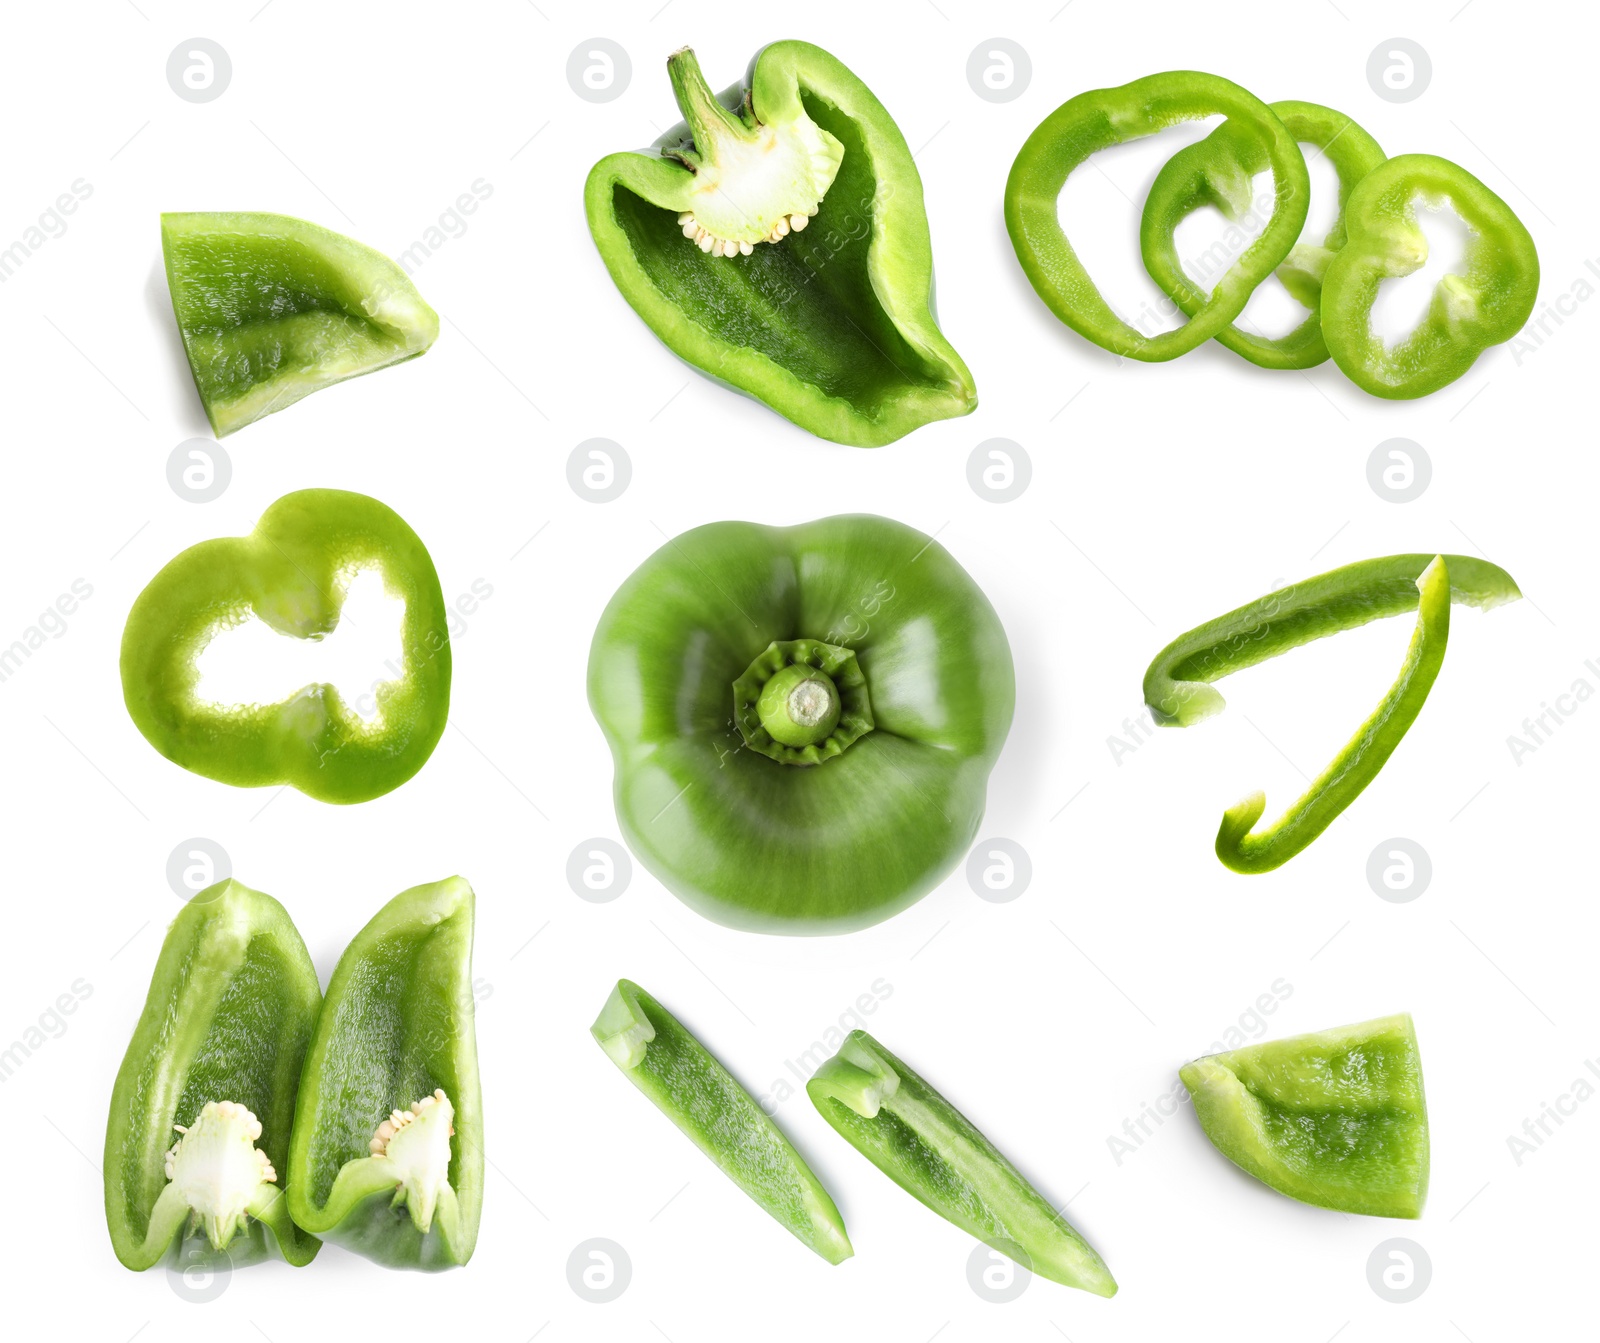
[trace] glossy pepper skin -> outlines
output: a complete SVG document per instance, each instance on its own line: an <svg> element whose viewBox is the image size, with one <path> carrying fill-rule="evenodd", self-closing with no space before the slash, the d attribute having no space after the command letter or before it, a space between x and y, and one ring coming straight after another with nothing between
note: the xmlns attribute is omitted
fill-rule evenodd
<svg viewBox="0 0 1600 1343"><path fill-rule="evenodd" d="M696 528L663 546L624 582L601 615L590 650L589 701L614 755L617 819L634 854L675 894L708 918L737 927L787 933L841 933L880 921L907 907L943 879L967 852L983 812L987 779L1011 725L1015 692L1010 646L989 601L946 550L919 531L879 516L844 515L785 529L725 521ZM809 669L809 680L793 692L835 694L840 717L819 740L815 728L780 722L795 694L763 716L760 695L771 678L796 665Z"/></svg>
<svg viewBox="0 0 1600 1343"><path fill-rule="evenodd" d="M807 1083L807 1093L828 1123L892 1180L944 1219L1045 1278L1108 1298L1118 1287L1100 1256L1034 1187L954 1106L870 1035L857 1029Z"/></svg>
<svg viewBox="0 0 1600 1343"><path fill-rule="evenodd" d="M620 1070L751 1199L805 1245L834 1265L854 1253L835 1203L798 1152L755 1100L674 1016L642 988L628 980L619 980L590 1032Z"/></svg>
<svg viewBox="0 0 1600 1343"><path fill-rule="evenodd" d="M1017 258L1035 291L1058 318L1087 339L1119 355L1154 362L1172 359L1221 334L1240 315L1255 287L1287 257L1305 222L1310 196L1308 170L1294 137L1267 105L1233 82L1203 72L1175 71L1148 76L1119 87L1088 91L1061 105L1033 131L1014 160L1005 189L1005 221ZM1101 296L1062 228L1058 212L1059 197L1071 172L1100 150L1159 131L1185 120L1203 119L1219 114L1226 116L1235 134L1256 142L1258 160L1273 170L1275 205L1266 227L1215 285L1208 299L1195 305L1185 326L1149 336L1125 322ZM1238 184L1229 190L1230 200L1238 196ZM1248 201L1248 181L1241 186Z"/></svg>
<svg viewBox="0 0 1600 1343"><path fill-rule="evenodd" d="M1298 144L1310 144L1331 163L1338 177L1338 209L1333 226L1321 245L1296 244L1275 272L1294 298L1311 311L1290 333L1272 339L1232 323L1218 332L1215 340L1258 366L1276 369L1302 369L1319 365L1330 357L1321 330L1320 309L1322 278L1332 257L1346 243L1345 207L1352 190L1386 158L1379 144L1348 116L1329 108L1300 101L1279 101L1269 106ZM1229 121L1216 128L1210 135L1178 152L1158 173L1147 196L1141 220L1141 252L1147 271L1165 293L1189 315L1201 311L1209 298L1205 290L1188 277L1178 255L1175 233L1183 218L1211 204L1236 224L1253 210L1253 176L1269 166L1268 146L1252 128Z"/></svg>
<svg viewBox="0 0 1600 1343"><path fill-rule="evenodd" d="M273 1258L301 1267L315 1257L320 1243L292 1223L282 1189L301 1068L317 1018L322 995L311 959L287 912L275 899L227 879L193 896L176 917L163 943L146 1001L113 1088L104 1153L105 1208L113 1249L126 1268L144 1270L163 1262L180 1269L238 1267ZM243 1226L218 1249L200 1231L199 1219L163 1171L178 1126L193 1127L205 1106L225 1102L246 1107L262 1125L256 1145L276 1170L277 1180L262 1186Z"/></svg>
<svg viewBox="0 0 1600 1343"><path fill-rule="evenodd" d="M1411 1016L1400 1014L1353 1025L1255 1045L1191 1062L1179 1071L1204 1133L1227 1158L1270 1187L1300 1201L1345 1212L1400 1218L1421 1217L1429 1179L1429 1133L1419 1050Z"/></svg>
<svg viewBox="0 0 1600 1343"><path fill-rule="evenodd" d="M341 490L309 489L288 494L269 507L248 537L206 540L182 552L158 573L135 600L124 629L120 662L125 705L142 734L163 756L196 773L238 787L288 784L323 802L354 803L376 798L406 782L425 763L446 726L451 674L448 617L436 572L423 542L397 514L375 499ZM275 704L226 706L198 701L198 657L213 636L253 615L282 635L317 640L337 628L351 571L371 568L381 572L387 593L405 601L402 674L376 688L377 719L363 720L331 684L311 684Z"/></svg>
<svg viewBox="0 0 1600 1343"><path fill-rule="evenodd" d="M161 218L163 254L173 307L197 389L213 431L221 438L328 385L422 355L437 337L439 321L400 266L365 245L306 221L267 212L164 213Z"/></svg>
<svg viewBox="0 0 1600 1343"><path fill-rule="evenodd" d="M743 83L713 97L689 51L675 53L668 66L686 121L667 131L648 152L610 154L591 169L584 202L595 246L623 297L670 350L708 376L757 399L809 432L843 444L866 447L884 445L931 421L968 414L977 405L973 376L939 329L932 308L932 252L919 175L900 129L867 87L837 59L810 43L782 40L758 51ZM724 216L754 218L756 226L733 255L712 255L687 236L680 218L693 215L725 183ZM775 136L779 151L795 145L796 172L776 182L746 150L758 136ZM774 243L759 240L769 221L780 217L810 219Z"/></svg>
<svg viewBox="0 0 1600 1343"><path fill-rule="evenodd" d="M384 906L349 945L337 963L304 1065L288 1161L291 1212L297 1226L389 1267L433 1271L465 1265L475 1248L483 1194L484 1150L471 969L474 893L465 879L455 877L405 890ZM388 1115L441 1092L453 1108L446 1180L435 1189L416 1190L397 1184L394 1161L372 1155L372 1140Z"/></svg>
<svg viewBox="0 0 1600 1343"><path fill-rule="evenodd" d="M1395 400L1427 396L1463 376L1485 349L1511 339L1528 319L1537 298L1540 265L1533 239L1507 203L1462 167L1433 155L1407 154L1389 160L1364 178L1346 202L1347 244L1328 264L1322 290L1323 329L1331 355L1343 373L1371 395ZM1462 271L1443 276L1418 327L1391 348L1371 328L1371 313L1382 280L1418 271L1428 259L1428 243L1417 221L1418 200L1428 209L1454 208L1470 229Z"/></svg>

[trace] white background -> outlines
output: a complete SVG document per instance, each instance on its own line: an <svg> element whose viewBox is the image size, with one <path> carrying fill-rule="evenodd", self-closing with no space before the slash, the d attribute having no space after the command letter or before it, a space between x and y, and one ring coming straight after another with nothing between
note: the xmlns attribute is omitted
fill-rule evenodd
<svg viewBox="0 0 1600 1343"><path fill-rule="evenodd" d="M1003 180L1026 133L1067 96L1171 67L1215 70L1268 98L1322 101L1354 115L1392 153L1424 149L1460 162L1508 200L1536 236L1544 271L1539 312L1592 277L1591 26L1508 0L1431 4L856 3L725 9L682 4L319 5L108 0L9 11L0 67L7 145L0 246L18 237L78 177L93 195L0 286L5 458L0 644L18 637L78 578L94 593L0 689L8 874L0 1043L46 1022L45 1041L2 1082L8 1332L102 1339L466 1336L505 1340L811 1338L821 1331L898 1340L1227 1338L1504 1340L1582 1326L1577 1286L1591 1278L1600 1099L1586 1102L1518 1166L1506 1142L1596 1058L1593 699L1518 765L1506 739L1580 677L1600 690L1593 578L1595 305L1576 300L1540 346L1496 351L1456 385L1416 403L1370 400L1328 364L1306 375L1257 370L1215 345L1165 366L1118 362L1057 324L1022 279L1001 222ZM849 509L882 512L939 535L999 609L1017 658L1017 725L993 775L983 836L1014 839L1032 856L1032 885L1011 904L980 901L960 871L904 916L854 937L797 941L733 933L693 916L641 869L614 903L586 904L566 884L568 854L591 837L615 837L608 753L583 698L588 638L608 594L669 535L716 518L790 523ZM478 1254L464 1272L395 1275L329 1246L310 1268L240 1271L208 1305L116 1264L103 1227L100 1162L107 1098L176 899L164 872L173 849L196 835L224 846L236 876L287 904L324 974L376 907L406 886L460 871L478 890L479 1042L491 1163ZM590 163L676 121L662 59L692 41L714 86L732 82L761 42L793 35L825 45L874 88L919 154L938 269L941 322L977 377L981 408L872 453L822 443L680 365L624 305L590 246L579 195ZM456 639L451 726L425 770L393 795L351 809L217 784L168 764L139 737L120 703L117 644L130 602L166 559L201 538L244 533L274 498L307 485L373 493L426 540L447 596L493 587ZM970 1240L911 1201L830 1131L797 1088L776 1116L838 1199L858 1253L831 1269L754 1208L615 1072L586 1029L619 974L647 985L760 1095L878 979L893 987L868 1022L1060 1201L1121 1282L1112 1302L1036 1280L1010 1305L989 1304L967 1285ZM481 177L493 195L414 275L444 327L425 359L324 392L225 441L233 480L215 503L190 504L167 486L167 456L204 427L159 276L159 211L257 208L311 218L397 256ZM1258 785L1276 815L1322 767L1391 682L1410 630L1402 618L1308 648L1229 680L1223 716L1113 758L1151 655L1172 636L1278 584L1372 555L1436 548L1484 555L1511 570L1529 599L1486 615L1457 608L1447 662L1423 714L1382 775L1310 850L1270 876L1233 876L1210 850L1221 809ZM1281 978L1293 991L1259 1027L1276 1036L1408 1009L1417 1017L1432 1118L1433 1190L1418 1224L1345 1216L1292 1203L1234 1171L1203 1139L1186 1104L1118 1163L1108 1142ZM1135 260L1136 211L1155 168L1194 128L1101 157L1069 189L1068 219L1110 297L1130 311L1154 292ZM230 52L233 83L211 104L180 101L163 74L173 47L201 35ZM566 483L568 453L596 435L625 445L634 480L615 503L586 503ZM598 33L631 54L632 85L611 103L584 102L566 81L568 54ZM967 485L968 455L993 436L1023 444L1034 479L1015 503L990 504ZM1415 503L1388 503L1367 484L1368 455L1396 435L1424 445L1434 478ZM1433 882L1414 903L1385 903L1366 881L1368 855L1393 836L1426 848ZM593 1306L568 1287L568 1255L592 1236L624 1246L633 1276L619 1300ZM1429 51L1433 83L1414 102L1386 102L1367 83L1368 54L1397 35ZM986 102L967 83L968 54L998 34L1031 54L1032 83L1011 103ZM1368 1285L1368 1256L1394 1235L1424 1247L1433 1282L1411 1305L1389 1304ZM47 1014L77 980L92 989L67 1018Z"/></svg>

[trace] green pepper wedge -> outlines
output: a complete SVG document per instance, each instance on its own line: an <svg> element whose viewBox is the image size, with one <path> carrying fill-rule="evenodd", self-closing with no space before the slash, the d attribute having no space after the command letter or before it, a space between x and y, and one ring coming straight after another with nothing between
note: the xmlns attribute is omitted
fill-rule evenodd
<svg viewBox="0 0 1600 1343"><path fill-rule="evenodd" d="M304 1065L288 1160L290 1212L298 1226L388 1267L433 1271L466 1264L475 1247L483 1194L484 1154L471 970L474 894L465 879L455 877L403 891L386 905L351 942L337 963Z"/></svg>
<svg viewBox="0 0 1600 1343"><path fill-rule="evenodd" d="M1240 314L1256 286L1288 256L1303 227L1309 203L1309 176L1295 137L1264 103L1239 86L1218 76L1188 70L1148 76L1119 87L1085 92L1062 104L1033 131L1014 160L1005 189L1005 221L1016 255L1031 285L1054 314L1079 334L1116 354L1151 362L1170 360L1221 334ZM1071 172L1100 150L1157 132L1182 121L1206 118L1221 113L1235 129L1229 134L1253 139L1274 176L1275 208L1265 228L1178 329L1149 336L1119 318L1096 287L1063 230L1058 213L1059 196Z"/></svg>
<svg viewBox="0 0 1600 1343"><path fill-rule="evenodd" d="M866 1032L855 1029L807 1083L807 1093L828 1123L892 1180L946 1220L1044 1278L1106 1297L1114 1296L1118 1287L1100 1256L1066 1220L954 1106Z"/></svg>
<svg viewBox="0 0 1600 1343"><path fill-rule="evenodd" d="M221 438L322 388L423 354L435 340L440 322L399 265L361 243L305 221L274 213L164 213L161 218L163 254L173 307L194 380L213 431Z"/></svg>
<svg viewBox="0 0 1600 1343"><path fill-rule="evenodd" d="M774 1122L710 1052L659 1002L630 980L619 980L590 1032L621 1071L706 1154L743 1192L805 1245L835 1266L852 1255L852 1248L834 1200Z"/></svg>
<svg viewBox="0 0 1600 1343"><path fill-rule="evenodd" d="M1154 719L1162 725L1190 726L1221 710L1225 701L1210 682L1300 645L1377 619L1415 609L1419 619L1400 673L1390 690L1343 750L1283 816L1261 833L1250 833L1266 806L1263 792L1253 793L1225 812L1216 841L1217 858L1234 871L1252 875L1278 867L1313 842L1377 775L1420 711L1441 667L1447 642L1451 601L1488 609L1521 596L1511 576L1494 564L1464 556L1409 554L1359 562L1272 593L1202 625L1173 641L1155 657L1144 678L1144 697Z"/></svg>
<svg viewBox="0 0 1600 1343"><path fill-rule="evenodd" d="M1463 168L1441 157L1408 153L1389 160L1361 181L1346 202L1347 243L1327 265L1322 292L1322 324L1329 351L1342 372L1370 395L1407 400L1431 394L1462 376L1485 349L1511 339L1528 319L1536 302L1540 270L1536 247L1526 228L1502 199ZM1390 348L1371 329L1371 312L1383 279L1413 274L1428 260L1428 240L1416 221L1419 203L1434 211L1451 205L1471 229L1461 270L1442 277L1417 328Z"/></svg>
<svg viewBox="0 0 1600 1343"><path fill-rule="evenodd" d="M982 592L948 552L923 533L882 517L848 514L785 529L726 521L696 528L661 547L620 587L600 618L590 650L589 702L613 752L617 817L634 855L678 897L716 922L771 932L833 933L866 926L907 908L945 877L966 853L983 813L987 779L1009 731L1015 699L1013 665L1003 628Z"/></svg>
<svg viewBox="0 0 1600 1343"><path fill-rule="evenodd" d="M1420 1218L1427 1191L1430 1161L1428 1124L1419 1051L1411 1016L1399 1015L1251 1046L1188 1063L1179 1071L1205 1135L1228 1159L1271 1188L1300 1201L1343 1212L1402 1218Z"/></svg>
<svg viewBox="0 0 1600 1343"><path fill-rule="evenodd" d="M146 1001L114 1085L104 1151L105 1208L113 1249L124 1266L140 1271L164 1262L174 1267L241 1267L273 1257L303 1267L321 1246L292 1222L278 1173L285 1170L302 1064L322 1001L311 957L285 909L269 896L227 879L193 896L176 917L163 943Z"/></svg>
<svg viewBox="0 0 1600 1343"><path fill-rule="evenodd" d="M611 154L593 166L584 189L587 220L598 251L622 296L671 351L708 376L753 397L815 435L855 447L884 445L931 421L970 413L977 403L972 374L940 331L932 307L932 255L921 182L903 135L871 91L835 57L806 42L780 41L760 50L743 83L714 96L687 47L668 59L669 74L685 121L665 132L649 151Z"/></svg>
<svg viewBox="0 0 1600 1343"><path fill-rule="evenodd" d="M1337 173L1339 197L1335 222L1321 245L1296 244L1275 272L1293 297L1310 310L1306 318L1285 336L1269 338L1230 324L1217 333L1215 340L1258 366L1276 369L1303 369L1319 365L1330 357L1321 331L1320 306L1322 279L1330 259L1346 243L1345 209L1351 191L1386 158L1378 143L1350 118L1330 108L1306 102L1280 101L1269 106L1298 144L1311 144L1324 154ZM1230 222L1239 223L1253 208L1252 177L1269 166L1267 145L1254 130L1228 119L1204 139L1176 153L1159 172L1146 199L1140 229L1141 253L1147 270L1163 291L1190 315L1203 309L1208 294L1187 276L1178 255L1175 232L1181 220L1203 206L1216 206Z"/></svg>
<svg viewBox="0 0 1600 1343"><path fill-rule="evenodd" d="M448 710L451 664L447 613L436 572L424 545L403 519L377 500L346 491L311 489L285 495L268 508L249 537L212 539L186 549L163 568L142 591L129 613L121 644L121 677L127 710L146 740L168 759L203 776L245 788L289 783L313 798L330 803L360 803L396 789L422 767L444 731ZM362 569L377 569L389 594L405 599L400 676L375 687L376 719L363 720L331 684L309 684L276 704L224 705L198 700L198 657L214 636L254 615L278 633L316 641L338 626L349 578Z"/></svg>

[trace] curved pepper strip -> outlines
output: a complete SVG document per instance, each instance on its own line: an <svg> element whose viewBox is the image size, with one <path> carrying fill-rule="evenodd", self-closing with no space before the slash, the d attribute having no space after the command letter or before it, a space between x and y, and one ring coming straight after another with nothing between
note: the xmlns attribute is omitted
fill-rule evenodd
<svg viewBox="0 0 1600 1343"><path fill-rule="evenodd" d="M1217 333L1217 341L1258 366L1273 369L1303 369L1319 365L1330 357L1321 331L1320 300L1323 275L1333 254L1346 243L1344 210L1352 189L1386 158L1379 144L1350 118L1330 108L1306 102L1280 101L1269 106L1298 144L1310 144L1323 152L1339 177L1338 214L1322 245L1296 244L1275 272L1293 297L1311 312L1288 334L1272 339L1230 324ZM1178 152L1160 170L1146 199L1140 230L1141 252L1147 271L1163 291L1190 315L1203 309L1209 295L1189 278L1178 255L1175 231L1184 218L1204 206L1214 206L1231 222L1238 225L1254 209L1252 177L1269 167L1267 146L1254 131L1228 119L1204 139Z"/></svg>
<svg viewBox="0 0 1600 1343"><path fill-rule="evenodd" d="M1278 1192L1313 1205L1351 1213L1404 1218L1420 1218L1429 1182L1430 1143L1420 1055L1411 1016L1404 1013L1357 1024L1254 1045L1190 1062L1179 1071L1205 1135L1230 1161Z"/></svg>
<svg viewBox="0 0 1600 1343"><path fill-rule="evenodd" d="M1409 399L1431 394L1463 375L1485 349L1510 339L1525 324L1536 302L1540 271L1536 247L1525 226L1502 199L1459 165L1431 155L1405 154L1387 161L1361 181L1346 203L1347 243L1328 264L1322 289L1322 324L1329 351L1343 373L1369 394L1390 399ZM1435 211L1451 206L1471 230L1460 271L1442 277L1417 328L1390 349L1371 329L1371 312L1383 279L1411 274L1426 263L1429 248L1417 219L1418 202Z"/></svg>
<svg viewBox="0 0 1600 1343"><path fill-rule="evenodd" d="M1310 844L1372 781L1417 716L1439 670L1447 642L1451 601L1488 609L1522 595L1507 572L1492 564L1466 556L1409 554L1359 562L1272 593L1180 636L1159 653L1144 676L1144 697L1157 723L1187 727L1221 710L1225 702L1210 682L1310 641L1416 608L1418 623L1397 681L1346 747L1279 820L1257 835L1249 832L1265 810L1265 794L1256 791L1225 812L1215 844L1218 858L1233 871L1255 874L1276 868Z"/></svg>
<svg viewBox="0 0 1600 1343"><path fill-rule="evenodd" d="M128 615L121 646L121 676L126 707L145 739L168 759L204 777L247 788L287 783L323 802L356 803L378 797L405 782L423 766L446 727L451 675L448 617L436 572L423 542L399 516L374 498L340 490L308 489L285 495L268 508L249 537L209 539L184 551L166 565L141 592ZM380 571L388 595L404 599L401 675L376 687L377 718L362 720L331 684L311 684L273 705L224 705L198 701L198 659L212 638L254 615L278 633L316 641L338 627L349 577L362 568Z"/></svg>
<svg viewBox="0 0 1600 1343"><path fill-rule="evenodd" d="M806 1246L834 1265L854 1254L841 1217L832 1198L775 1123L711 1053L654 998L631 981L619 980L590 1032L626 1076L702 1150L742 1191Z"/></svg>
<svg viewBox="0 0 1600 1343"><path fill-rule="evenodd" d="M104 1151L105 1208L113 1249L125 1267L142 1271L164 1261L176 1268L235 1268L275 1257L302 1267L316 1255L320 1244L293 1223L277 1172L285 1171L301 1067L322 1002L316 972L300 935L277 900L227 879L195 895L180 911L163 942L146 1001L114 1085ZM242 1107L260 1125L252 1153L248 1131L219 1135L209 1151L198 1152L197 1188L181 1171L165 1174L177 1132L208 1141L206 1110L220 1106ZM271 1173L257 1174L263 1157Z"/></svg>
<svg viewBox="0 0 1600 1343"><path fill-rule="evenodd" d="M758 51L742 84L713 96L689 50L674 54L668 66L686 121L670 129L648 151L611 154L593 166L585 187L585 211L597 249L621 295L670 350L703 373L764 403L814 435L856 447L884 445L931 421L968 414L977 406L973 376L938 326L932 307L932 254L921 181L902 133L872 92L836 58L807 42L780 41ZM750 230L725 255L722 242L692 237L703 218L731 237L748 220ZM774 225L786 231L769 241Z"/></svg>
<svg viewBox="0 0 1600 1343"><path fill-rule="evenodd" d="M1064 103L1032 132L1012 165L1005 191L1005 222L1020 264L1037 293L1061 321L1093 342L1117 354L1151 362L1170 360L1219 335L1238 317L1256 286L1288 256L1303 227L1309 203L1309 174L1295 138L1265 103L1231 81L1202 72L1178 71L1148 76L1119 87L1086 92ZM1266 226L1179 329L1148 336L1123 321L1104 299L1078 258L1059 221L1058 200L1070 173L1096 152L1185 122L1219 114L1226 116L1238 135L1253 137L1274 176L1275 208Z"/></svg>
<svg viewBox="0 0 1600 1343"><path fill-rule="evenodd" d="M1101 1258L1066 1220L956 1108L866 1032L855 1029L807 1083L807 1093L828 1123L892 1180L941 1217L1042 1277L1106 1297L1114 1296L1118 1287Z"/></svg>
<svg viewBox="0 0 1600 1343"><path fill-rule="evenodd" d="M465 879L454 877L405 890L384 906L348 946L335 969L304 1067L288 1162L291 1212L298 1226L388 1267L433 1271L464 1265L474 1250L482 1204L484 1151L471 970L474 894ZM403 1128L409 1147L403 1154L394 1140L382 1155L378 1149Z"/></svg>

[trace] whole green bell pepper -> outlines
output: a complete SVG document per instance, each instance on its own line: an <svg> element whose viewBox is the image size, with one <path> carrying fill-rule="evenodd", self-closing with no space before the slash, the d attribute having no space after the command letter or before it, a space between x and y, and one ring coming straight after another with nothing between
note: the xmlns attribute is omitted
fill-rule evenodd
<svg viewBox="0 0 1600 1343"><path fill-rule="evenodd" d="M227 879L193 896L176 917L163 943L146 1001L113 1088L104 1152L105 1208L113 1249L124 1266L140 1271L164 1262L174 1267L240 1267L273 1257L301 1267L315 1256L320 1244L292 1222L279 1173L285 1171L301 1069L322 1002L317 977L304 943L283 906L268 896Z"/></svg>
<svg viewBox="0 0 1600 1343"><path fill-rule="evenodd" d="M290 1212L298 1226L386 1266L429 1271L464 1265L472 1255L479 1225L485 1167L471 969L474 894L465 879L454 877L403 891L382 909L347 947L334 971L304 1064L288 1159Z"/></svg>
<svg viewBox="0 0 1600 1343"><path fill-rule="evenodd" d="M1309 174L1295 138L1268 106L1239 86L1218 76L1188 70L1151 75L1119 87L1085 92L1062 104L1033 131L1014 160L1005 189L1005 221L1018 260L1037 294L1060 320L1084 337L1119 355L1154 362L1172 359L1221 334L1240 315L1256 285L1286 259L1303 226L1309 203ZM1165 129L1181 121L1207 118L1224 114L1235 135L1255 142L1252 158L1273 170L1275 202L1269 221L1202 302L1195 303L1185 326L1150 335L1127 324L1108 304L1084 268L1059 221L1059 197L1071 172L1100 150ZM1238 197L1237 183L1228 198Z"/></svg>
<svg viewBox="0 0 1600 1343"><path fill-rule="evenodd" d="M1311 312L1288 334L1272 339L1231 324L1218 331L1217 341L1258 366L1276 369L1303 369L1318 365L1330 357L1320 327L1321 280L1332 257L1346 242L1344 211L1351 192L1386 157L1376 141L1348 117L1332 109L1307 102L1281 101L1269 106L1297 143L1313 145L1325 155L1338 177L1338 209L1333 226L1321 245L1296 244L1275 272L1292 296ZM1187 314L1198 313L1207 303L1208 293L1187 276L1177 252L1176 228L1190 213L1210 204L1237 225L1253 211L1253 176L1269 166L1268 146L1254 129L1228 119L1204 139L1176 153L1157 174L1146 200L1140 228L1141 253L1148 273Z"/></svg>
<svg viewBox="0 0 1600 1343"><path fill-rule="evenodd" d="M837 933L873 924L907 907L943 879L966 852L983 813L987 778L1009 731L1014 705L1014 670L1004 630L981 590L942 547L921 532L881 517L848 514L784 529L734 521L708 524L675 538L644 562L611 598L594 633L588 671L589 702L614 754L614 800L624 836L643 864L685 902L716 922L771 932Z"/></svg>
<svg viewBox="0 0 1600 1343"><path fill-rule="evenodd" d="M832 55L803 41L779 41L760 50L743 83L714 96L689 49L674 53L667 66L684 121L663 134L649 151L611 154L593 167L585 187L585 209L596 248L623 297L670 350L707 375L748 394L817 436L860 447L886 444L931 421L970 413L977 403L972 376L938 327L932 308L932 254L920 178L900 129L869 89Z"/></svg>
<svg viewBox="0 0 1600 1343"><path fill-rule="evenodd" d="M220 438L331 384L419 356L432 346L440 322L399 265L363 244L306 221L266 212L166 213L161 216L162 244L172 303L194 380L212 429Z"/></svg>
<svg viewBox="0 0 1600 1343"><path fill-rule="evenodd" d="M1358 184L1346 203L1347 244L1328 263L1322 289L1322 326L1330 353L1343 373L1370 395L1404 400L1429 395L1463 375L1486 348L1510 339L1525 324L1536 302L1540 271L1536 247L1526 228L1502 199L1463 168L1441 157L1408 153L1386 161ZM1390 348L1371 328L1371 314L1382 280L1418 271L1428 259L1428 240L1416 221L1419 203L1435 211L1451 206L1471 230L1460 272L1447 273L1436 285L1429 306L1416 329Z"/></svg>
<svg viewBox="0 0 1600 1343"><path fill-rule="evenodd" d="M286 495L268 508L249 537L212 539L190 547L167 564L143 590L129 613L121 645L121 677L127 710L146 740L168 759L203 776L246 788L289 783L312 797L331 803L360 803L397 788L422 768L443 732L448 712L451 664L447 613L436 572L424 545L403 519L377 500L342 490L309 489ZM379 571L389 595L404 599L401 675L375 688L376 719L363 720L330 684L312 684L273 704L225 705L198 700L198 657L213 637L254 615L279 634L318 640L338 626L349 579L364 568Z"/></svg>
<svg viewBox="0 0 1600 1343"><path fill-rule="evenodd" d="M1419 1051L1411 1016L1400 1014L1358 1024L1249 1046L1189 1063L1179 1071L1205 1135L1227 1158L1270 1187L1300 1201L1345 1212L1403 1218L1420 1218L1428 1187L1430 1153L1428 1124Z"/></svg>
<svg viewBox="0 0 1600 1343"><path fill-rule="evenodd" d="M892 1180L946 1220L1044 1278L1105 1297L1115 1296L1117 1285L1101 1257L994 1145L939 1093L866 1032L855 1029L807 1083L807 1093L828 1123Z"/></svg>

